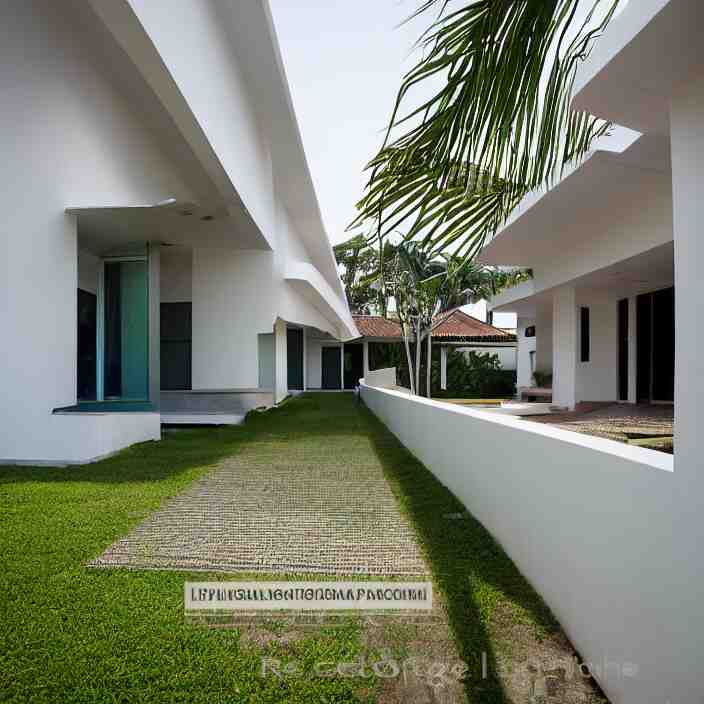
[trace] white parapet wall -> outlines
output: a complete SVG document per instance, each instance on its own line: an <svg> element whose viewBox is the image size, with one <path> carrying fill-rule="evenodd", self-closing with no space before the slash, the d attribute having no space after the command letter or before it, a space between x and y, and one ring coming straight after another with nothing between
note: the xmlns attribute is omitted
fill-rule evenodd
<svg viewBox="0 0 704 704"><path fill-rule="evenodd" d="M29 458L21 456L0 457L0 464L20 464L58 466L85 464L108 457L133 444L161 440L161 421L159 412L56 412L51 414L47 425L43 428L42 445L38 443Z"/></svg>
<svg viewBox="0 0 704 704"><path fill-rule="evenodd" d="M670 455L497 414L411 396L392 389L362 383L361 392L366 405L431 472L459 498L469 510L489 530L552 609L567 634L613 703L632 704L697 701L693 693L702 691L697 672L702 672L701 633L687 623L696 614L697 596L704 592L704 581L696 554L697 512L690 511Z"/></svg>

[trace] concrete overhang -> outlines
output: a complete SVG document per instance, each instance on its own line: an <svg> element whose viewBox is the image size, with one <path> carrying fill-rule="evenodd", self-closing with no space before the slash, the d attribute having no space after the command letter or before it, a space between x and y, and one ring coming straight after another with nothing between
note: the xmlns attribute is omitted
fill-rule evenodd
<svg viewBox="0 0 704 704"><path fill-rule="evenodd" d="M324 276L310 263L298 261L288 262L284 278L289 285L313 305L323 316L332 321L337 321L337 325L340 329L341 337L345 340L359 338L360 334L350 313L344 297L340 297L332 288Z"/></svg>
<svg viewBox="0 0 704 704"><path fill-rule="evenodd" d="M168 199L160 203L148 205L76 206L66 208L66 213L77 218L79 245L97 255L105 255L123 246L142 241L157 241L165 244L236 249L268 249L268 244L259 231L249 220L246 211L227 210L220 206L210 206L173 199Z"/></svg>
<svg viewBox="0 0 704 704"><path fill-rule="evenodd" d="M575 224L583 225L593 223L597 227L613 208L637 198L641 189L669 173L670 165L669 139L658 136L639 136L635 133L635 141L622 152L600 150L593 152L579 165L568 170L563 178L550 188L527 196L489 243L480 251L479 262L487 265L537 267L549 261L556 248L569 245L571 236L578 236Z"/></svg>
<svg viewBox="0 0 704 704"><path fill-rule="evenodd" d="M670 242L656 247L608 266L600 268L573 279L568 283L575 288L578 303L583 300L590 303L601 301L608 302L672 286L674 285L674 243ZM491 311L516 313L519 317L534 318L538 310L551 308L554 287L539 289L534 281L527 281L505 291L488 301L488 307Z"/></svg>
<svg viewBox="0 0 704 704"><path fill-rule="evenodd" d="M669 104L674 91L687 80L692 69L704 63L704 43L701 38L701 31L704 24L704 2L700 0L631 0L620 15L613 20L595 46L591 55L580 68L576 80L573 107L644 133L666 134L669 130Z"/></svg>

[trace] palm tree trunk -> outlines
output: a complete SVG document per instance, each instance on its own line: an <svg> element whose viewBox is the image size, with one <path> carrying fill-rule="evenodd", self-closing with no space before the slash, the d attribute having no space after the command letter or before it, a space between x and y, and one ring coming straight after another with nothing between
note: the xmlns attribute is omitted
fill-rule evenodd
<svg viewBox="0 0 704 704"><path fill-rule="evenodd" d="M415 395L414 372L409 340L408 330L406 325L404 322L403 327L403 332L404 344L406 352L409 374L410 383L411 389L411 394Z"/></svg>
<svg viewBox="0 0 704 704"><path fill-rule="evenodd" d="M420 332L419 325L416 325L416 353L415 382L416 394L420 395L421 392L420 387L420 377L421 355L421 350L422 340Z"/></svg>
<svg viewBox="0 0 704 704"><path fill-rule="evenodd" d="M431 397L431 364L432 342L432 330L429 330L427 336L427 354L426 377L426 397L430 399Z"/></svg>

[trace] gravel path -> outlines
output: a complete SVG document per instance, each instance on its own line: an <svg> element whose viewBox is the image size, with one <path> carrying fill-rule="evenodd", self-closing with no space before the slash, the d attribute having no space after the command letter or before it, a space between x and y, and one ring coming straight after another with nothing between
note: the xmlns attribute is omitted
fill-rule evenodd
<svg viewBox="0 0 704 704"><path fill-rule="evenodd" d="M91 562L91 566L235 572L358 574L377 575L421 575L429 573L410 526L400 513L369 438L358 433L334 432L335 417L326 419L331 424L323 433L279 431L266 436L262 432L242 445L240 452L221 462L214 471L203 477Z"/></svg>

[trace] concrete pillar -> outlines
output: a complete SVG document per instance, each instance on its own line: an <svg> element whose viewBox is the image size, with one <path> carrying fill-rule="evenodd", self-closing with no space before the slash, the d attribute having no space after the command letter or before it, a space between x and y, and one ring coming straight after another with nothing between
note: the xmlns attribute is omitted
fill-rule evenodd
<svg viewBox="0 0 704 704"><path fill-rule="evenodd" d="M274 402L279 404L288 394L287 344L287 331L286 322L277 317L274 328L275 368Z"/></svg>
<svg viewBox="0 0 704 704"><path fill-rule="evenodd" d="M578 325L577 314L576 295L574 287L564 286L555 291L553 299L553 404L573 410L576 404L577 334Z"/></svg>
<svg viewBox="0 0 704 704"><path fill-rule="evenodd" d="M369 365L369 343L366 339L363 342L363 377L366 379L370 370Z"/></svg>
<svg viewBox="0 0 704 704"><path fill-rule="evenodd" d="M448 350L447 346L441 346L441 357L440 378L441 390L447 390L447 358Z"/></svg>
<svg viewBox="0 0 704 704"><path fill-rule="evenodd" d="M160 262L161 244L153 242L149 244L148 273L149 317L149 401L158 409L160 405Z"/></svg>
<svg viewBox="0 0 704 704"><path fill-rule="evenodd" d="M704 181L704 77L700 71L693 80L682 83L681 94L675 96L672 103L670 120L672 157L675 295L675 432L676 436L675 473L686 472L698 482L704 478L702 454L702 404L704 400L704 327L701 323L701 314L704 291L701 274L704 269L704 199L701 194Z"/></svg>

